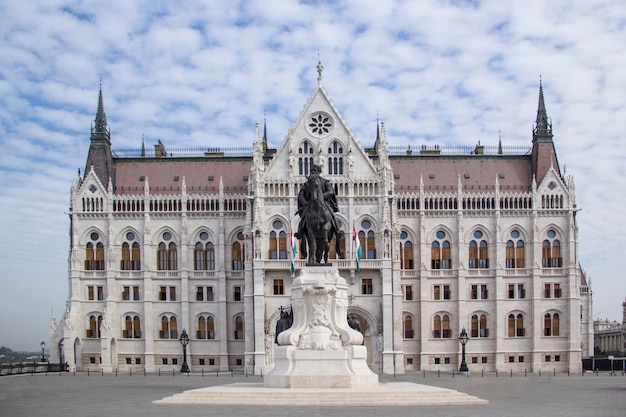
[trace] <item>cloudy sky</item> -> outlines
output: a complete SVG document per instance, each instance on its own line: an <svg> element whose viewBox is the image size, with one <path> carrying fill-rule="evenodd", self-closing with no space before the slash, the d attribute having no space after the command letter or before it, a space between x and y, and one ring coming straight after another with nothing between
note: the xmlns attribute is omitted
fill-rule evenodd
<svg viewBox="0 0 626 417"><path fill-rule="evenodd" d="M626 296L625 253L626 196L625 183L626 4L621 0L529 0L517 1L483 0L221 1L32 0L0 2L0 224L3 238L0 242L0 345L36 351L41 340L47 341L51 310L59 318L63 313L68 290L68 215L70 185L79 168L84 169L100 83L114 148L141 147L142 136L150 147L160 138L168 147L251 146L255 127L266 115L270 145L279 145L316 85L318 55L324 65L323 85L363 146L373 144L377 117L385 121L390 144L496 145L500 131L504 145L530 146L540 77L543 81L548 114L552 119L559 162L576 181L581 262L593 284L595 317L621 320L621 304Z"/></svg>

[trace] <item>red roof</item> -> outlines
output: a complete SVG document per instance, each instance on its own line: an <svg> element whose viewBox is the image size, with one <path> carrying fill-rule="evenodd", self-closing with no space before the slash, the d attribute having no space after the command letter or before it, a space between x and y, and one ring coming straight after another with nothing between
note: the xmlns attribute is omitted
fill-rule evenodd
<svg viewBox="0 0 626 417"><path fill-rule="evenodd" d="M391 162L392 168L395 178L395 192L419 191L420 183L420 177L422 177L425 191L456 191L458 187L459 176L464 192L479 192L483 190L493 190L497 179L501 191L530 191L532 180L531 156L521 155L512 156L508 155L487 156L481 155L479 156L418 156L392 157Z"/></svg>
<svg viewBox="0 0 626 417"><path fill-rule="evenodd" d="M182 187L184 176L188 194L201 193L219 193L220 177L224 183L224 194L247 194L248 190L247 180L252 162L252 158L231 157L215 158L165 158L120 158L115 160L115 180L114 185L116 194L132 195L143 194L146 178L148 181L151 194L179 194Z"/></svg>

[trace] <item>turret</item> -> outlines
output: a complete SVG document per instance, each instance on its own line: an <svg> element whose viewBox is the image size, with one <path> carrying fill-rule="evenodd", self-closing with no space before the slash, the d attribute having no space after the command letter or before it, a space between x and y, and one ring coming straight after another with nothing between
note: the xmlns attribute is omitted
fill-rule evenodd
<svg viewBox="0 0 626 417"><path fill-rule="evenodd" d="M100 86L98 102L96 116L93 124L91 130L90 146L84 173L85 177L91 171L92 167L102 184L109 184L109 179L113 177L113 164L111 148L110 131L108 127L104 110L102 90L102 86Z"/></svg>
<svg viewBox="0 0 626 417"><path fill-rule="evenodd" d="M536 120L533 132L532 163L532 170L539 184L551 166L560 174L560 169L553 141L552 124L547 115L542 84L540 79L538 106Z"/></svg>

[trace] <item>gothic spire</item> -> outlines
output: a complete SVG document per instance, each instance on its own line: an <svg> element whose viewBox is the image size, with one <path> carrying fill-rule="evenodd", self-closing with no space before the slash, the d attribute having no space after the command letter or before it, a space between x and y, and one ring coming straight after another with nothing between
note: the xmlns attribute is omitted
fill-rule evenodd
<svg viewBox="0 0 626 417"><path fill-rule="evenodd" d="M545 105L542 82L541 77L540 78L539 94L537 114L534 132L534 139L541 138L545 138L552 139L552 125L548 118L546 109Z"/></svg>
<svg viewBox="0 0 626 417"><path fill-rule="evenodd" d="M264 126L263 137L262 139L265 144L267 144L267 127L266 112L264 115Z"/></svg>
<svg viewBox="0 0 626 417"><path fill-rule="evenodd" d="M94 126L92 127L91 138L93 140L103 139L110 142L110 134L107 123L106 119L106 115L104 111L103 99L102 88L102 84L100 83L99 95L96 116L94 122Z"/></svg>

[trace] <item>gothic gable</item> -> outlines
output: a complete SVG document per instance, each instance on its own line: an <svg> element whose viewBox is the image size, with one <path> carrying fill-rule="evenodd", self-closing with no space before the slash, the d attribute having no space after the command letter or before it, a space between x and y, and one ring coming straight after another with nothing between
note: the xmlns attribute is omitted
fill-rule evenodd
<svg viewBox="0 0 626 417"><path fill-rule="evenodd" d="M296 177L308 175L311 164L317 164L321 166L323 175L340 176L358 178L365 178L375 176L376 171L365 151L355 139L352 133L322 87L318 86L305 105L267 169L265 177L272 178Z"/></svg>

